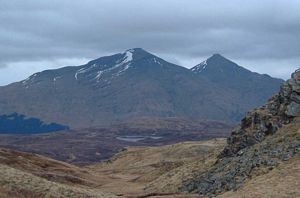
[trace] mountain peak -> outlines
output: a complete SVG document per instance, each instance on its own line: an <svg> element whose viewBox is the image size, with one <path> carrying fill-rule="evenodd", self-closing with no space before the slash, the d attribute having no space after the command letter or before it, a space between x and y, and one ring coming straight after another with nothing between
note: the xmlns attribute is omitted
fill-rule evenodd
<svg viewBox="0 0 300 198"><path fill-rule="evenodd" d="M224 58L221 54L217 53L216 53L212 55L211 58Z"/></svg>
<svg viewBox="0 0 300 198"><path fill-rule="evenodd" d="M201 73L205 71L205 72L209 72L209 71L214 73L216 72L220 72L222 73L227 70L229 71L233 71L237 69L241 69L241 67L237 65L237 64L226 58L220 54L216 53L217 54L214 54L206 60L197 65L190 69L195 73Z"/></svg>
<svg viewBox="0 0 300 198"><path fill-rule="evenodd" d="M76 71L74 76L76 80L87 79L91 82L101 82L105 81L110 82L114 78L123 75L128 69L135 68L141 65L145 65L145 62L151 63L153 65L162 65L160 58L157 57L141 48L132 48L124 51L124 52L116 54L109 56L102 57L89 62L81 68Z"/></svg>
<svg viewBox="0 0 300 198"><path fill-rule="evenodd" d="M220 54L216 53L218 54L214 54L206 60L209 60L207 61L213 62L217 62L222 63L227 62L235 64L235 63L225 57Z"/></svg>
<svg viewBox="0 0 300 198"><path fill-rule="evenodd" d="M138 52L144 52L149 53L142 48L130 48L132 49L128 49L124 52L130 51L129 52L133 53Z"/></svg>
<svg viewBox="0 0 300 198"><path fill-rule="evenodd" d="M148 57L150 58L154 56L154 55L148 52L142 48L132 48L127 50L122 54L126 54L126 56L130 55L131 53L131 57L132 59L130 60L137 60L143 58L148 58Z"/></svg>

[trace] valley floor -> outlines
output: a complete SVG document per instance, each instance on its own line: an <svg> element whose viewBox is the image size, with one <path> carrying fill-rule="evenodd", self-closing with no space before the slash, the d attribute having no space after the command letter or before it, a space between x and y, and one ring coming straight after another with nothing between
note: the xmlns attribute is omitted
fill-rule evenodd
<svg viewBox="0 0 300 198"><path fill-rule="evenodd" d="M99 198L105 197L110 198L120 197L135 198L195 198L203 196L191 194L183 194L179 192L180 187L184 181L195 176L198 172L203 172L211 167L215 162L217 156L224 147L226 143L226 139L215 139L206 141L177 143L172 145L152 147L129 147L124 151L117 154L107 162L91 166L79 167L37 155L14 151L6 149L0 149L0 197L7 198L7 197L18 198L52 197ZM252 198L259 197L296 197L300 195L299 187L300 169L300 158L296 157L292 159L284 162L268 173L255 177L250 180L241 188L235 192L228 192L217 197L223 198L238 197Z"/></svg>
<svg viewBox="0 0 300 198"><path fill-rule="evenodd" d="M182 181L186 178L193 177L193 172L197 172L204 167L203 166L211 164L216 156L223 148L225 144L225 139L214 139L214 140L198 142L187 142L164 146L156 147L135 147L129 148L125 151L118 154L113 157L110 162L103 164L88 167L91 172L96 173L99 177L104 177L102 184L98 187L105 192L111 192L131 197L138 197L142 195L147 195L156 194L156 185L164 186L163 179L160 178L166 177L174 179L170 192L178 193L174 190L180 187ZM163 192L160 194L171 194ZM164 188L170 188L168 185Z"/></svg>

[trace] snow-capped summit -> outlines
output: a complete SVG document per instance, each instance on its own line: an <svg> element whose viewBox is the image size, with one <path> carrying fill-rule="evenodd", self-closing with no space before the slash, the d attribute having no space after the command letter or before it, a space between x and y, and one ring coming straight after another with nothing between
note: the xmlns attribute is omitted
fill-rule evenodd
<svg viewBox="0 0 300 198"><path fill-rule="evenodd" d="M206 60L195 66L191 68L191 72L192 71L195 73L202 73L205 71L221 72L225 69L230 67L231 70L233 65L233 67L239 66L233 62L219 54L214 54Z"/></svg>
<svg viewBox="0 0 300 198"><path fill-rule="evenodd" d="M116 78L124 75L125 73L133 68L137 68L146 70L151 67L151 68L160 67L168 63L162 59L148 52L141 48L133 48L124 51L124 52L108 56L101 57L97 59L91 61L84 65L80 66L76 66L66 67L59 69L42 71L32 75L26 79L22 81L23 86L28 89L34 85L42 83L51 82L51 86L58 86L66 80L70 78L69 75L73 75L71 79L77 83L86 84L90 84L94 86L97 84L102 84L99 86L102 86L104 82L107 86Z"/></svg>
<svg viewBox="0 0 300 198"><path fill-rule="evenodd" d="M74 75L74 77L77 81L81 80L99 83L100 82L105 82L110 83L112 79L122 75L128 70L132 68L132 67L136 67L140 65L145 65L141 62L145 61L152 62L155 66L155 64L162 65L161 59L146 51L141 48L133 48L127 50L124 52L109 56L102 57L91 61L77 70Z"/></svg>
<svg viewBox="0 0 300 198"><path fill-rule="evenodd" d="M132 49L128 50L123 53L117 54L112 56L108 56L104 57L91 61L86 65L76 71L74 76L76 80L82 79L83 78L87 78L90 80L94 80L98 83L104 75L110 72L112 72L117 76L126 71L130 66L132 60L133 62L134 50ZM113 77L113 75L110 76Z"/></svg>

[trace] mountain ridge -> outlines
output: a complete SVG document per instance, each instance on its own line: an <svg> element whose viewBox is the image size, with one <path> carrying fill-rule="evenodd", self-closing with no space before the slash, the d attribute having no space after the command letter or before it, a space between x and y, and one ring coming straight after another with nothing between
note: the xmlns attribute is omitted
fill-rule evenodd
<svg viewBox="0 0 300 198"><path fill-rule="evenodd" d="M277 79L269 78L259 75L262 80L257 80L249 76L243 81L239 78L231 83L223 83L230 80L231 76L198 75L191 70L168 62L140 48L134 48L121 53L103 57L93 60L84 65L78 66L70 66L52 70L47 70L34 74L23 81L0 87L0 108L6 113L17 112L42 119L51 122L58 122L74 128L114 123L138 117L175 117L196 120L204 119L236 122L250 109L260 104L278 90L282 81ZM247 79L253 79L249 83Z"/></svg>

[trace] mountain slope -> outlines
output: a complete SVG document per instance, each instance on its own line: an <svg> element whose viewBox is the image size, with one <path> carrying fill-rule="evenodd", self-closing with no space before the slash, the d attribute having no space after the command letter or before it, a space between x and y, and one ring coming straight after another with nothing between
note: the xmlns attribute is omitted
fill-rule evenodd
<svg viewBox="0 0 300 198"><path fill-rule="evenodd" d="M23 81L0 88L0 108L4 113L19 112L31 116L40 118L46 121L63 123L71 127L80 127L105 125L138 117L176 117L195 120L204 119L220 120L230 122L235 122L252 107L260 104L252 92L244 96L245 91L238 90L230 86L224 86L213 78L196 74L190 70L167 62L162 59L139 48L135 48L115 55L99 58L79 67L65 67L60 69L43 71L35 74ZM265 82L259 82L259 87L269 90L266 94L268 98L282 81L275 79L271 89Z"/></svg>
<svg viewBox="0 0 300 198"><path fill-rule="evenodd" d="M69 127L54 123L47 124L36 118L27 118L26 116L17 114L18 113L14 113L10 115L0 115L0 134L27 134L44 133L58 131L65 130L69 129L67 128Z"/></svg>

